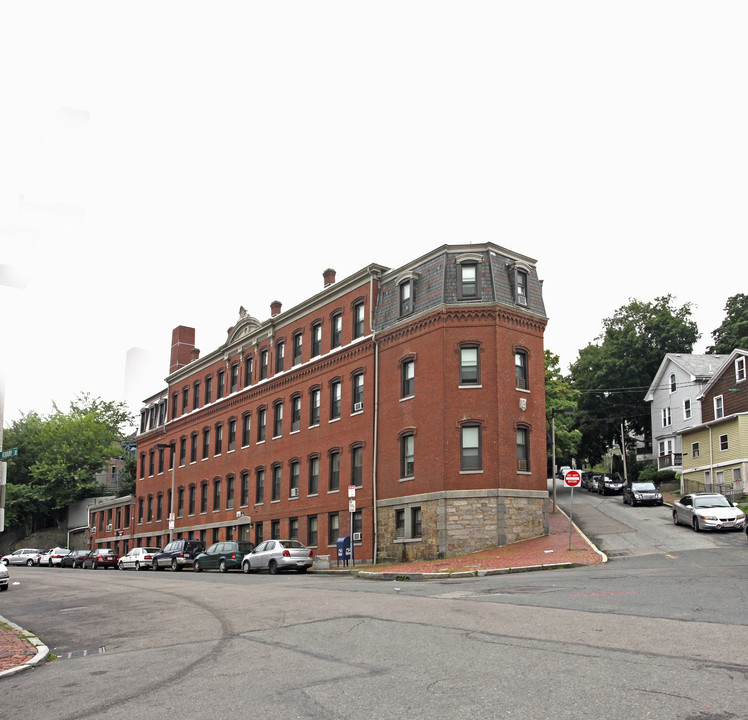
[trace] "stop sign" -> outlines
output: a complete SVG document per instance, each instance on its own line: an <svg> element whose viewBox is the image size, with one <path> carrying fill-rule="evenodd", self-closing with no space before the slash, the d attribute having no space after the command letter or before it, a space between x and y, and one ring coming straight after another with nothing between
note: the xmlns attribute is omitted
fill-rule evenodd
<svg viewBox="0 0 748 720"><path fill-rule="evenodd" d="M580 471L574 469L570 469L565 473L564 478L564 482L565 486L573 488L579 486L581 482L581 475Z"/></svg>

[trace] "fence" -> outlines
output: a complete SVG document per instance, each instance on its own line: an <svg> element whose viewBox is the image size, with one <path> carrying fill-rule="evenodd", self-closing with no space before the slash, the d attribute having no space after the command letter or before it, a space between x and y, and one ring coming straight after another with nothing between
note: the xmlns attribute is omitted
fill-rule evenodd
<svg viewBox="0 0 748 720"><path fill-rule="evenodd" d="M684 493L700 492L713 493L719 493L727 497L733 502L737 490L737 494L742 494L742 488L736 488L734 482L712 483L706 483L684 478Z"/></svg>

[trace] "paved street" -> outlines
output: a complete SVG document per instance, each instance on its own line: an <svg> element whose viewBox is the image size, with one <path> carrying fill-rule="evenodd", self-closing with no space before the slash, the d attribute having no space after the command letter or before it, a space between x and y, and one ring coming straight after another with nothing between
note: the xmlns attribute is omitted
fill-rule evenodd
<svg viewBox="0 0 748 720"><path fill-rule="evenodd" d="M617 499L577 494L574 511L597 523L600 541L620 542L633 515L641 526L658 528L644 542L657 550L616 557L604 565L564 570L424 582L375 582L346 577L146 573L22 568L14 575L18 585L3 596L1 614L37 633L58 657L35 670L3 679L3 714L16 720L56 718L232 718L250 714L268 718L503 718L641 718L728 719L748 717L744 688L748 664L748 552L745 535L698 536L698 546L673 552L673 543L693 544L695 532L667 524L668 508L628 508ZM676 540L657 540L660 531Z"/></svg>

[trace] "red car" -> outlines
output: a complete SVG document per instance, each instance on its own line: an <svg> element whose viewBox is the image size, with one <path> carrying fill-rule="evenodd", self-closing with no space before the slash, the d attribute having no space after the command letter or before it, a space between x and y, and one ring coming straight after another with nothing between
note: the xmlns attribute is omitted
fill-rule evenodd
<svg viewBox="0 0 748 720"><path fill-rule="evenodd" d="M83 569L90 568L95 570L99 567L107 568L111 567L116 569L119 558L110 548L100 548L91 551L83 558L82 563Z"/></svg>

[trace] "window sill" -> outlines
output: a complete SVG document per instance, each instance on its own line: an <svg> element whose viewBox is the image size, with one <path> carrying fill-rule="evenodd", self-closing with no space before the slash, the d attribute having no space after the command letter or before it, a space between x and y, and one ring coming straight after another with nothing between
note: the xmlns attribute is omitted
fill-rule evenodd
<svg viewBox="0 0 748 720"><path fill-rule="evenodd" d="M519 475L527 476L531 476L533 472L529 471L522 471L518 470L517 473Z"/></svg>
<svg viewBox="0 0 748 720"><path fill-rule="evenodd" d="M407 395L409 396L401 397L399 401L400 402L402 402L414 399L415 396L413 395Z"/></svg>
<svg viewBox="0 0 748 720"><path fill-rule="evenodd" d="M405 482L414 481L415 477L413 476L409 476L407 477L401 478L400 477L399 482Z"/></svg>
<svg viewBox="0 0 748 720"><path fill-rule="evenodd" d="M340 417L334 417L336 418L332 418L327 422L332 423L340 421Z"/></svg>
<svg viewBox="0 0 748 720"><path fill-rule="evenodd" d="M480 474L483 474L483 470L481 469L476 469L472 470L460 470L459 473L461 475Z"/></svg>
<svg viewBox="0 0 748 720"><path fill-rule="evenodd" d="M482 388L482 384L459 384L457 389L480 389Z"/></svg>
<svg viewBox="0 0 748 720"><path fill-rule="evenodd" d="M532 392L527 388L524 388L516 387L516 391L529 394Z"/></svg>
<svg viewBox="0 0 748 720"><path fill-rule="evenodd" d="M415 538L395 538L393 542L396 544L404 544L411 543L422 542L422 537Z"/></svg>

